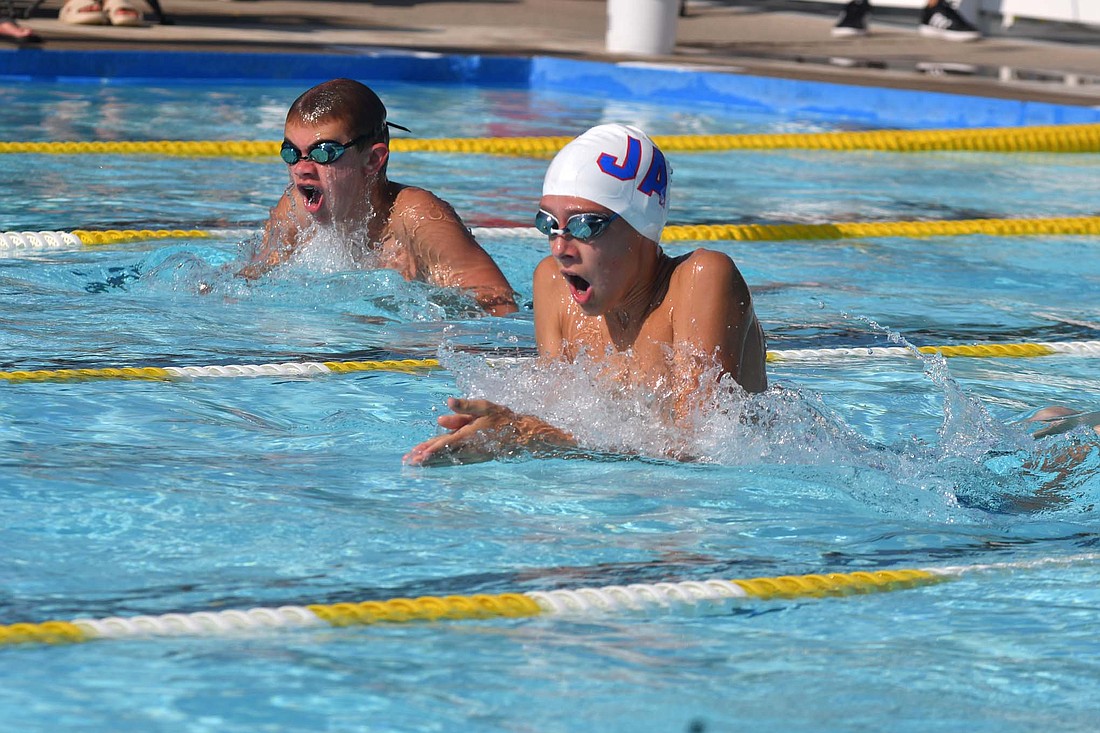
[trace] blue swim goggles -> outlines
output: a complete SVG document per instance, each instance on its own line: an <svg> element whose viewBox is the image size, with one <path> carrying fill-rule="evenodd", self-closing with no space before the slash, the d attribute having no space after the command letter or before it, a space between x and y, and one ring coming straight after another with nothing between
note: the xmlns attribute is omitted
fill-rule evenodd
<svg viewBox="0 0 1100 733"><path fill-rule="evenodd" d="M286 164L293 165L303 158L307 158L317 164L322 165L328 165L333 163L337 160L351 147L368 139L370 135L365 133L348 142L343 144L332 141L321 141L309 147L304 154L289 141L283 140L280 155Z"/></svg>
<svg viewBox="0 0 1100 733"><path fill-rule="evenodd" d="M579 213L568 218L564 227L558 229L559 222L553 215L540 209L535 218L535 227L543 234L549 237L563 236L568 235L580 241L589 241L602 235L613 222L621 216L617 213L610 214L590 213Z"/></svg>

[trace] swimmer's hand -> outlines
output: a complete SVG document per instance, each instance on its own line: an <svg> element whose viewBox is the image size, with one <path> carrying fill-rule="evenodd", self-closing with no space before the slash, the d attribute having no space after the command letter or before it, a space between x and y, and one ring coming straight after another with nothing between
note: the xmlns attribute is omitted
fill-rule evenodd
<svg viewBox="0 0 1100 733"><path fill-rule="evenodd" d="M438 424L450 432L432 438L411 449L402 459L405 465L426 466L471 463L491 460L496 457L511 456L523 451L536 451L553 448L573 447L576 443L569 435L536 417L518 414L506 407L486 400L473 400L450 398L447 405L453 412L438 418Z"/></svg>

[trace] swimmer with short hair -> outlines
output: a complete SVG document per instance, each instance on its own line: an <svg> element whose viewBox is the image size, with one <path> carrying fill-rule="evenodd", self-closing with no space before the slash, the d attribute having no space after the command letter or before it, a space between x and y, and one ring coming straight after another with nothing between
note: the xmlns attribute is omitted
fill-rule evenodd
<svg viewBox="0 0 1100 733"><path fill-rule="evenodd" d="M387 120L387 110L378 96L368 87L352 79L335 79L310 88L295 100L287 113L281 156L288 167L290 183L266 222L262 243L250 262L237 274L251 280L290 260L316 225L332 229L344 242L361 243L351 255L360 265L395 269L407 279L470 291L480 306L490 315L505 315L516 311L514 292L498 266L478 243L451 205L428 190L388 180L389 128L408 129Z"/></svg>
<svg viewBox="0 0 1100 733"><path fill-rule="evenodd" d="M675 423L685 419L696 402L704 379L729 375L748 393L767 390L765 337L754 310L751 292L733 260L724 253L703 249L672 258L658 244L668 217L672 171L660 149L643 130L619 123L596 126L567 144L553 159L545 176L536 225L549 238L550 254L536 268L533 279L535 334L540 359L572 362L582 357L603 363L623 387L657 390L663 384L669 393L669 410ZM453 413L439 417L438 424L449 431L415 446L403 459L410 465L480 461L516 449L569 448L577 444L570 434L534 416L521 415L488 400L451 399L447 403Z"/></svg>

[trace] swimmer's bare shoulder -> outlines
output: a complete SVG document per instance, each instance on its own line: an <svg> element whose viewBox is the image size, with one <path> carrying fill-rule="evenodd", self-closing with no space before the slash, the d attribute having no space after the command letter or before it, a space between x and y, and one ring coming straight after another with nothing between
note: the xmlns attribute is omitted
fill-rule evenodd
<svg viewBox="0 0 1100 733"><path fill-rule="evenodd" d="M713 353L717 350L726 368L744 388L750 391L764 391L767 387L764 335L756 316L751 291L735 262L725 253L699 248L678 262L670 281L668 298L671 304L672 326L678 342L688 341L702 353Z"/></svg>
<svg viewBox="0 0 1100 733"><path fill-rule="evenodd" d="M423 219L452 222L462 224L462 220L452 205L431 191L416 186L394 183L390 183L395 189L394 202L391 214L406 220Z"/></svg>
<svg viewBox="0 0 1100 733"><path fill-rule="evenodd" d="M570 302L568 290L562 283L562 277L559 264L553 256L546 256L536 267L533 277L533 296L536 343L540 356L544 358L557 359L563 355L564 321Z"/></svg>
<svg viewBox="0 0 1100 733"><path fill-rule="evenodd" d="M751 294L747 284L733 260L725 253L704 249L699 249L677 259L670 279L668 297L684 317L693 318L718 306L726 310L742 311L746 306L751 309Z"/></svg>
<svg viewBox="0 0 1100 733"><path fill-rule="evenodd" d="M533 277L533 285L536 302L567 301L566 290L560 283L562 279L560 271L560 266L553 256L546 256L537 264Z"/></svg>

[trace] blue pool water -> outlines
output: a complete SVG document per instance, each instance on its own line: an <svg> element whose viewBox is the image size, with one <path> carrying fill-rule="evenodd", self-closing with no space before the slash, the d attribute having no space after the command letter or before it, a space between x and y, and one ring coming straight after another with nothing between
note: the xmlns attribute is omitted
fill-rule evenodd
<svg viewBox="0 0 1100 733"><path fill-rule="evenodd" d="M539 375L522 362L487 365L487 355L531 353L534 335L529 307L511 318L482 318L464 297L381 272L347 271L330 250L248 286L229 275L253 243L247 235L0 254L0 370L442 357L446 370L157 382L0 383L0 624L408 597L1005 562L1021 565L922 589L826 600L746 601L732 611L452 622L0 649L0 727L11 730L148 731L688 731L855 731L1092 731L1100 713L1100 568L1093 562L1027 566L1096 551L1100 441L1084 432L1033 442L1013 421L1045 403L1100 409L1095 356L944 360L869 356L776 363L768 369L779 390L753 405L772 417L767 428L747 430L733 402L703 416L690 445L701 462L684 464L643 456L682 436L656 434L637 418L644 404L594 390L581 369ZM752 287L772 349L1100 339L1094 297L1100 278L1095 237L963 237L706 244L732 253ZM1100 188L1096 155L753 151L674 156L673 223L807 222L1093 215ZM258 229L286 181L285 166L275 160L5 154L3 231L120 228ZM38 81L1 83L3 140L279 139L286 105L310 83L107 84ZM626 100L555 89L378 82L392 117L423 137L565 135L611 119L640 122L653 134L827 130L850 124L729 105ZM566 424L599 453L590 460L512 459L454 468L410 469L401 454L430 435L445 397L459 393L491 396ZM439 191L475 226L529 224L545 160L406 153L393 156L391 176ZM531 271L546 249L538 237L486 233L482 241L528 304ZM1069 450L1079 458L1058 476L1035 465ZM668 244L674 254L699 243Z"/></svg>

